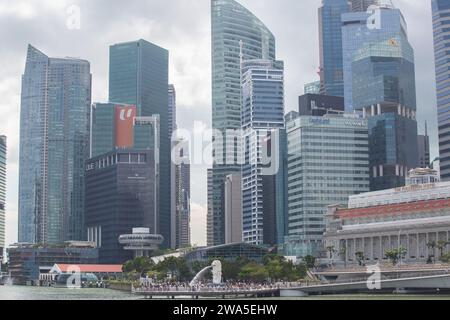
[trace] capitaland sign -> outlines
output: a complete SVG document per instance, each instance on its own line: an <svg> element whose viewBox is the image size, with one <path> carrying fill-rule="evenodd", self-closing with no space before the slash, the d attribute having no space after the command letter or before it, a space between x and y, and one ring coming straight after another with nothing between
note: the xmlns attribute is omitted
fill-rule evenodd
<svg viewBox="0 0 450 320"><path fill-rule="evenodd" d="M395 192L406 192L413 191L426 190L435 188L436 185L433 183L429 184L413 185L397 188L396 187Z"/></svg>
<svg viewBox="0 0 450 320"><path fill-rule="evenodd" d="M311 124L316 125L329 125L331 123L330 119L324 118L314 117L316 118L310 118L309 121Z"/></svg>
<svg viewBox="0 0 450 320"><path fill-rule="evenodd" d="M346 126L357 127L365 127L366 125L367 124L363 121L349 120L344 122Z"/></svg>

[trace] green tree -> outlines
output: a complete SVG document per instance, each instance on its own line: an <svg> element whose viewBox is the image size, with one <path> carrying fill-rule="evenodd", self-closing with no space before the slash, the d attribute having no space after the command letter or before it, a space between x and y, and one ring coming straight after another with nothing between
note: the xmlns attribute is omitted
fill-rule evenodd
<svg viewBox="0 0 450 320"><path fill-rule="evenodd" d="M391 261L394 266L398 264L399 261L405 258L407 253L407 249L403 247L399 247L401 248L398 248L386 251L385 254L386 258L387 258Z"/></svg>
<svg viewBox="0 0 450 320"><path fill-rule="evenodd" d="M269 276L268 272L264 266L259 264L255 262L250 262L244 266L239 274L239 279L247 281L260 282L264 282Z"/></svg>
<svg viewBox="0 0 450 320"><path fill-rule="evenodd" d="M443 263L448 263L446 264L450 263L450 254L448 253L443 255L442 255L440 259Z"/></svg>
<svg viewBox="0 0 450 320"><path fill-rule="evenodd" d="M279 280L283 279L289 274L290 270L288 270L288 266L281 259L275 258L267 262L265 266L266 269L268 273L269 278L272 280Z"/></svg>
<svg viewBox="0 0 450 320"><path fill-rule="evenodd" d="M198 261L194 261L191 266L193 273L197 274L206 267L211 265L205 262Z"/></svg>
<svg viewBox="0 0 450 320"><path fill-rule="evenodd" d="M238 257L237 259L233 261L223 260L222 263L222 269L223 277L224 281L231 281L239 279L239 275L243 267L249 263L251 262L246 258L242 257Z"/></svg>
<svg viewBox="0 0 450 320"><path fill-rule="evenodd" d="M357 261L359 265L360 266L364 266L365 264L365 257L364 252L358 251L360 252L356 252L355 255Z"/></svg>
<svg viewBox="0 0 450 320"><path fill-rule="evenodd" d="M306 278L308 269L305 263L301 263L297 265L295 265L295 275L296 279L293 280L299 280L304 279Z"/></svg>
<svg viewBox="0 0 450 320"><path fill-rule="evenodd" d="M336 251L334 246L328 246L326 249L329 255L329 259L331 260L333 259L333 255L337 252Z"/></svg>
<svg viewBox="0 0 450 320"><path fill-rule="evenodd" d="M177 280L181 281L190 280L192 274L187 264L187 260L183 258L169 257L156 265L155 270L163 274L171 276L172 280Z"/></svg>
<svg viewBox="0 0 450 320"><path fill-rule="evenodd" d="M303 260L305 263L308 269L313 269L316 265L316 258L314 256L308 255L304 257Z"/></svg>
<svg viewBox="0 0 450 320"><path fill-rule="evenodd" d="M430 241L432 242L428 242L426 245L428 249L428 250L432 252L432 254L429 253L428 257L428 261L435 263L435 250L437 245L436 241Z"/></svg>
<svg viewBox="0 0 450 320"><path fill-rule="evenodd" d="M138 274L141 276L143 276L153 269L155 265L153 261L150 258L146 257L138 257L133 260L128 261L123 265L122 270L126 273L133 273L133 272Z"/></svg>
<svg viewBox="0 0 450 320"><path fill-rule="evenodd" d="M444 251L448 245L449 243L449 242L442 240L441 240L436 243L436 247L437 247L440 253L440 257L442 257L444 255Z"/></svg>

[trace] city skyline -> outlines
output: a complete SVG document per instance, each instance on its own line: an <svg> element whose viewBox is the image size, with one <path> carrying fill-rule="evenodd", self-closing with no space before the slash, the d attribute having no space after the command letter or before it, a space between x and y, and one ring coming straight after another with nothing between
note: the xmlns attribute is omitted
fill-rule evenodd
<svg viewBox="0 0 450 320"><path fill-rule="evenodd" d="M202 121L210 128L209 112L211 108L208 94L202 91L209 91L210 84L209 75L209 68L200 69L204 63L204 59L194 66L188 66L190 62L198 60L198 55L209 56L209 17L209 1L205 1L200 4L193 4L197 9L201 8L201 14L206 13L197 27L202 30L202 38L208 45L202 47L203 52L199 53L194 50L183 50L183 43L179 47L168 44L162 38L158 27L154 27L153 32L147 32L139 31L135 34L128 32L128 39L124 34L116 37L110 36L94 45L95 50L80 47L82 36L76 33L87 33L83 28L89 29L89 22L93 14L86 7L92 6L80 1L81 17L85 16L80 30L67 31L67 38L72 38L70 46L52 44L52 40L46 41L25 35L17 50L21 49L13 60L23 69L24 50L28 41L51 55L63 55L80 56L90 61L94 77L93 102L106 101L107 83L108 46L121 41L127 41L142 38L167 48L176 59L170 61L171 71L170 82L177 86L180 127L189 129L194 120ZM287 67L286 111L292 110L296 105L295 101L302 92L303 84L317 79L316 71L318 64L318 41L317 22L313 19L308 23L309 35L304 38L313 52L306 54L305 46L296 46L287 51L286 47L290 44L283 33L282 23L273 23L274 19L280 20L278 16L272 17L274 4L270 1L259 2L251 1L239 1L268 25L277 39L277 55L285 60L288 65L300 64L302 68ZM417 76L419 119L419 126L422 131L424 117L419 114L430 113L429 123L433 149L432 156L436 155L436 143L434 75L432 47L424 57L423 50L426 45L417 45L419 37L411 30L419 21L425 31L425 35L431 35L431 21L424 17L419 20L410 19L405 8L409 8L412 16L426 10L431 18L431 9L428 3L424 2L418 9L404 1L396 1L397 6L403 11L410 28L409 32L414 48L420 52L415 58L418 65ZM14 217L17 200L13 198L16 192L14 173L17 160L18 138L12 127L0 133L8 135L10 150L9 166L11 171L8 181L7 228L7 245L13 241L16 224ZM193 168L193 189L196 193L193 197L193 221L193 226L197 226L197 221L206 220L206 173L205 168ZM3 71L10 82L4 80L0 81L0 91L7 90L7 97L16 96L21 92L14 89L16 80L11 80L17 78L20 73L14 72L13 67L9 66ZM0 15L17 16L19 21L24 19L33 24L33 9L23 11L12 11L6 14L0 7ZM423 89L421 83L428 77L423 77L424 61L425 56L431 63L427 68L430 77L427 90ZM320 1L305 1L300 6L304 6L304 10L310 11L313 18ZM50 12L58 13L62 16L54 20L63 23L67 16L65 10L50 6ZM2 118L12 121L13 117L2 108ZM206 229L203 222L202 229L193 230L193 235L198 235L198 231L202 230L202 237L205 238ZM299 5L292 1L284 1L291 10ZM204 239L193 238L193 242L201 244ZM293 28L298 34L302 33L301 26ZM145 20L140 20L138 29L145 24ZM8 60L9 47L4 54ZM291 37L295 32L287 30ZM12 107L18 108L18 104L12 103ZM4 89L5 83L12 88ZM275 13L283 12L279 7ZM94 57L92 51L99 51ZM181 22L189 25L189 20ZM304 61L302 55L308 56ZM45 6L37 10L45 10ZM423 112L427 106L429 111ZM188 83L195 78L194 83ZM105 69L98 72L98 68ZM170 24L176 19L171 19ZM293 25L295 20L290 20ZM187 2L178 1L182 4Z"/></svg>

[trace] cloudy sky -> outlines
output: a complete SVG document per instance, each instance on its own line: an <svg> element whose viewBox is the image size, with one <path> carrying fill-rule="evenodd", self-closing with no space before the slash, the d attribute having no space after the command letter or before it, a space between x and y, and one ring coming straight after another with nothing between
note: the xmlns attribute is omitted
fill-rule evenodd
<svg viewBox="0 0 450 320"><path fill-rule="evenodd" d="M24 69L27 44L31 44L52 57L80 57L90 61L93 78L93 102L105 102L108 96L108 49L111 44L143 38L170 50L170 81L176 85L178 104L178 124L180 128L192 129L195 121L202 122L206 128L211 126L210 0L5 0L0 0L0 98L0 134L8 135L7 245L17 240L18 147L21 75ZM277 40L277 57L285 61L286 71L286 111L294 109L297 104L297 96L303 93L303 84L317 80L318 56L318 39L317 10L321 0L240 0L242 4L256 14L273 32ZM424 121L428 120L432 142L432 155L437 156L436 108L431 13L430 0L394 0L395 5L401 9L408 23L410 40L416 52L416 76L419 116L419 132L423 131ZM200 245L206 243L206 166L193 166L192 171L192 241ZM72 21L73 6L80 9L81 24L79 29L68 28Z"/></svg>

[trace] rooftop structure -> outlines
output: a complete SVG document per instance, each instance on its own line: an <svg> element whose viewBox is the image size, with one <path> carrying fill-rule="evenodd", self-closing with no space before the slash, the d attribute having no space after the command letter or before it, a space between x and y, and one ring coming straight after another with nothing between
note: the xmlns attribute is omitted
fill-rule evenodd
<svg viewBox="0 0 450 320"><path fill-rule="evenodd" d="M350 196L348 206L350 209L357 208L365 208L375 206L383 205L404 203L428 200L444 199L450 196L450 183L446 182L440 182L442 183L437 183L418 185L413 185L392 189L366 193L358 195Z"/></svg>
<svg viewBox="0 0 450 320"><path fill-rule="evenodd" d="M440 182L440 179L439 172L436 170L428 168L417 168L409 171L408 175L406 179L406 185L419 185Z"/></svg>
<svg viewBox="0 0 450 320"><path fill-rule="evenodd" d="M150 252L158 250L159 246L163 243L164 239L162 235L151 234L149 228L133 228L132 234L124 235L119 236L119 243L124 246L124 250L133 251L135 257L149 256Z"/></svg>

